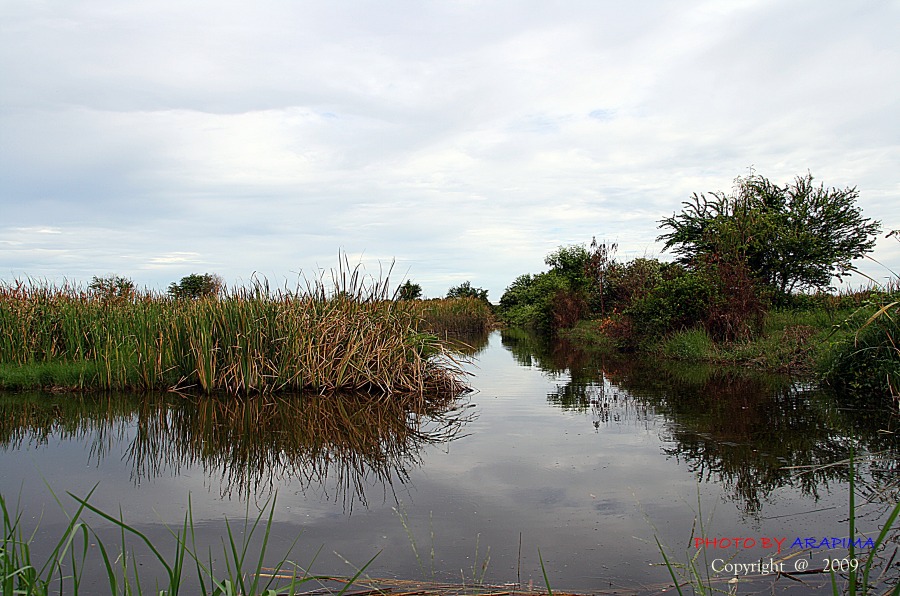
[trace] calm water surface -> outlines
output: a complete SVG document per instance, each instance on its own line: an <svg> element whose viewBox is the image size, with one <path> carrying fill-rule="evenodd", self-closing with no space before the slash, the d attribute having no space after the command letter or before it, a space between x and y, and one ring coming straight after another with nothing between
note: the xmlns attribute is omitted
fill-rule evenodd
<svg viewBox="0 0 900 596"><path fill-rule="evenodd" d="M470 340L475 357L466 365L474 390L448 412L409 411L357 398L340 401L298 397L244 402L171 396L80 397L30 394L0 396L0 482L7 502L19 500L26 524L39 527L35 550L59 537L65 519L46 485L72 510L75 503L65 492L83 496L96 486L91 503L145 531L159 544L167 544L166 524L180 526L190 501L199 540L220 545L225 519L240 520L274 500L273 565L299 536L290 559L317 572L349 575L379 552L368 571L371 576L465 582L543 584L539 551L554 588L581 591L621 590L654 593L671 583L654 538L659 538L671 559L687 561L702 526L708 538L753 538L758 545L741 550L706 547L707 564L717 557L741 564L773 558L793 572L799 549L788 548L797 539L847 538L848 458L852 447L865 457L858 470L859 528L870 536L899 492L897 420L869 403L841 409L833 398L791 378L739 374L719 369L676 366L665 362L594 358L562 345L545 346L524 334L510 331ZM846 557L846 548L803 552L812 569L827 557ZM100 519L89 518L101 537L117 545L114 529ZM776 591L809 591L784 578L774 582ZM783 553L760 545L763 538L785 540ZM754 580L749 589L772 589L772 577Z"/></svg>

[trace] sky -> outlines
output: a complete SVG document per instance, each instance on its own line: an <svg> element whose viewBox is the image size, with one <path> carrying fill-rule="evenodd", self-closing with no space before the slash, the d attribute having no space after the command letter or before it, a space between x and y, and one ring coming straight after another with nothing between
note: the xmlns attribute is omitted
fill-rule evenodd
<svg viewBox="0 0 900 596"><path fill-rule="evenodd" d="M7 0L0 4L0 280L33 279L87 284L94 275L125 275L144 288L160 289L190 273L219 273L229 285L244 285L256 276L288 288L338 266L341 256L376 277L391 270L390 283L418 282L428 297L443 296L449 287L468 280L496 302L517 275L545 270L544 257L561 245L617 242L619 259L649 256L671 259L657 240L659 219L672 215L693 192L731 191L734 179L752 170L782 185L809 172L828 187L857 187L864 216L883 221L885 231L900 227L900 1L618 1L234 1ZM881 234L872 260L857 262L861 272L879 281L900 270L900 243Z"/></svg>

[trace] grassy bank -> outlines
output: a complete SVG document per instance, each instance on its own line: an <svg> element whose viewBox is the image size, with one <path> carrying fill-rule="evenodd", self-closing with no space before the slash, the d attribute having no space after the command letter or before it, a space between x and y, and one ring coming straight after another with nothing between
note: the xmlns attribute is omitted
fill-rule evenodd
<svg viewBox="0 0 900 596"><path fill-rule="evenodd" d="M794 371L816 374L836 388L894 395L900 387L900 352L898 348L898 304L891 292L864 291L837 296L821 296L791 308L777 308L764 313L758 333L726 341L716 341L702 325L678 329L659 336L645 337L635 340L627 320L619 316L581 321L572 328L559 331L559 336L588 349L611 352L626 349L677 360L738 365L773 371Z"/></svg>
<svg viewBox="0 0 900 596"><path fill-rule="evenodd" d="M294 292L271 292L263 284L227 291L222 296L188 300L148 293L126 297L103 297L79 288L20 283L0 285L0 389L55 387L70 389L178 389L237 394L289 391L366 391L380 393L457 393L463 388L460 373L433 334L422 332L422 311L411 302L386 300L384 288L376 284L365 289L355 278L329 293L320 282Z"/></svg>
<svg viewBox="0 0 900 596"><path fill-rule="evenodd" d="M672 332L660 338L654 338L642 344L643 350L655 355L678 360L734 364L774 371L793 370L811 372L817 369L835 342L847 337L851 332L842 322L855 314L853 309L829 312L822 310L802 311L784 309L767 312L759 333L753 336L727 341L716 342L706 329L699 326Z"/></svg>

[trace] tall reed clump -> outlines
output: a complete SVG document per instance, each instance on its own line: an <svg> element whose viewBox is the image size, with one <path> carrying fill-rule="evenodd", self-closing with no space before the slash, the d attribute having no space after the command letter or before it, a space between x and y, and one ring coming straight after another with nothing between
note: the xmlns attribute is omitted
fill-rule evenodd
<svg viewBox="0 0 900 596"><path fill-rule="evenodd" d="M50 386L92 389L189 389L236 394L310 390L321 393L342 390L413 394L456 393L463 389L460 370L433 336L419 332L417 315L405 305L386 299L385 283L365 283L356 271L335 277L335 291L329 291L320 279L294 291L271 291L264 282L225 292L223 296L189 300L147 293L124 299L108 300L73 286L56 287L32 282L0 285L0 389Z"/></svg>
<svg viewBox="0 0 900 596"><path fill-rule="evenodd" d="M835 345L825 359L825 379L833 388L853 394L864 395L882 395L900 398L900 294L890 299L860 310L843 325L851 327L858 326L856 331Z"/></svg>
<svg viewBox="0 0 900 596"><path fill-rule="evenodd" d="M421 319L423 328L432 333L442 334L449 333L485 333L491 330L497 324L490 304L483 300L473 297L452 298L412 301L408 303Z"/></svg>
<svg viewBox="0 0 900 596"><path fill-rule="evenodd" d="M900 402L900 275L891 271L893 277L885 284L876 284L866 292L858 295L864 301L857 311L842 323L843 327L852 331L852 336L836 342L820 364L826 382L839 390L858 395L871 394L889 396ZM900 230L894 230L887 235L900 241Z"/></svg>

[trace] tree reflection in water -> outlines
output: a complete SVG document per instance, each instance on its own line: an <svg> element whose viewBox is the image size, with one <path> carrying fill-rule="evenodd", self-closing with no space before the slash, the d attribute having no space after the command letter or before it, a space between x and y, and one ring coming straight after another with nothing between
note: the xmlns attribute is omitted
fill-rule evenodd
<svg viewBox="0 0 900 596"><path fill-rule="evenodd" d="M135 484L165 474L177 475L185 467L199 466L210 479L219 481L222 494L258 494L273 490L277 481L299 482L301 489L332 487L330 498L343 500L345 509L352 509L354 502L367 503L366 489L381 485L385 498L395 482L405 483L411 468L420 464L419 450L425 445L452 441L473 415L463 401L435 404L416 399L374 398L370 395L336 395L260 396L244 399L174 395L53 395L32 393L0 396L0 442L6 450L47 443L51 437L91 440L91 459L99 461L111 453L115 445L125 443L123 458L130 463Z"/></svg>
<svg viewBox="0 0 900 596"><path fill-rule="evenodd" d="M900 421L883 401L847 403L838 396L821 391L795 378L710 366L700 366L636 357L592 355L562 341L544 342L517 329L502 333L502 343L521 365L537 367L559 380L556 391L546 397L552 405L568 410L590 412L595 429L614 424L639 424L649 429L656 426L667 444L663 452L690 467L700 481L721 483L746 515L759 516L764 501L777 489L793 488L815 498L834 481L847 482L849 471L847 463L853 448L861 461L857 486L874 500L890 501L900 490L900 433L895 432Z"/></svg>

